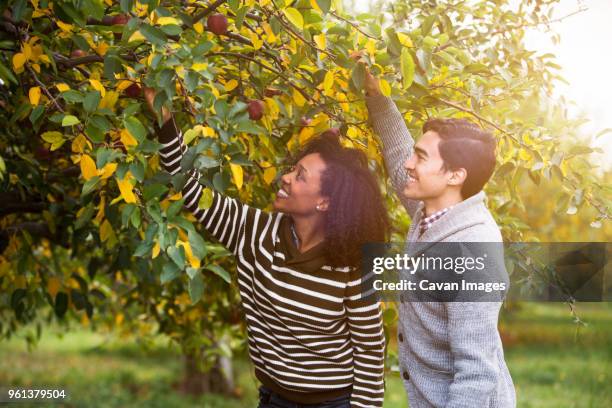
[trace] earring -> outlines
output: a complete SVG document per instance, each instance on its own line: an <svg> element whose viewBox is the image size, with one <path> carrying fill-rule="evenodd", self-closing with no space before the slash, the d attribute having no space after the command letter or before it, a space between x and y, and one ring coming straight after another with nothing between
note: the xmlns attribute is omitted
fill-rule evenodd
<svg viewBox="0 0 612 408"><path fill-rule="evenodd" d="M318 205L317 204L316 209L320 211L321 209L320 205Z"/></svg>

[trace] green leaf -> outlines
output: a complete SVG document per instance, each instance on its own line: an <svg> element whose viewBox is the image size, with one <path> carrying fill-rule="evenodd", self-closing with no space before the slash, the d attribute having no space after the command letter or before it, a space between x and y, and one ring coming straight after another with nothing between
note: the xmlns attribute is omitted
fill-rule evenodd
<svg viewBox="0 0 612 408"><path fill-rule="evenodd" d="M167 218L170 218L176 215L182 208L184 204L184 200L182 197L181 199L174 202L167 208L166 213Z"/></svg>
<svg viewBox="0 0 612 408"><path fill-rule="evenodd" d="M62 93L61 94L62 97L66 102L71 103L79 103L83 102L84 99L83 94L75 90L69 90Z"/></svg>
<svg viewBox="0 0 612 408"><path fill-rule="evenodd" d="M188 233L188 240L191 247L193 253L198 259L202 259L206 256L207 252L206 243L204 239L202 238L200 234L195 231L189 230Z"/></svg>
<svg viewBox="0 0 612 408"><path fill-rule="evenodd" d="M17 78L13 75L12 71L2 64L1 60L0 62L0 78L1 78L6 82L13 82L14 84L18 84Z"/></svg>
<svg viewBox="0 0 612 408"><path fill-rule="evenodd" d="M147 133L145 128L139 120L136 117L132 116L124 119L124 124L127 129L133 137L134 136L138 141L138 142L142 142L145 138Z"/></svg>
<svg viewBox="0 0 612 408"><path fill-rule="evenodd" d="M152 183L154 184L149 184L144 187L143 192L143 197L145 201L150 201L151 199L160 197L163 194L168 191L168 188L164 185L157 183Z"/></svg>
<svg viewBox="0 0 612 408"><path fill-rule="evenodd" d="M317 5L319 6L324 14L328 13L330 9L331 5L331 0L316 0Z"/></svg>
<svg viewBox="0 0 612 408"><path fill-rule="evenodd" d="M201 298L204 292L204 282L202 278L202 273L197 273L189 282L188 289L189 295L193 304L197 303Z"/></svg>
<svg viewBox="0 0 612 408"><path fill-rule="evenodd" d="M301 30L303 30L304 26L304 20L302 15L297 9L290 7L284 9L283 12L287 19L294 25Z"/></svg>
<svg viewBox="0 0 612 408"><path fill-rule="evenodd" d="M359 64L356 64L352 72L352 80L356 88L356 89L361 90L363 89L366 74L365 65L361 63L357 63Z"/></svg>
<svg viewBox="0 0 612 408"><path fill-rule="evenodd" d="M184 266L185 262L185 255L183 247L177 247L173 246L168 248L167 253L168 255L178 267L182 270Z"/></svg>
<svg viewBox="0 0 612 408"><path fill-rule="evenodd" d="M68 295L64 292L59 292L56 294L55 301L54 310L57 317L61 319L65 314L68 308Z"/></svg>
<svg viewBox="0 0 612 408"><path fill-rule="evenodd" d="M407 48L402 48L400 59L400 67L402 75L402 84L404 89L408 89L411 85L414 79L415 68L415 64L411 55Z"/></svg>
<svg viewBox="0 0 612 408"><path fill-rule="evenodd" d="M100 180L100 176L95 176L85 182L83 186L81 194L81 198L85 197L87 195L91 192L97 187Z"/></svg>
<svg viewBox="0 0 612 408"><path fill-rule="evenodd" d="M109 53L105 55L104 62L104 77L110 80L114 80L115 78L114 74L122 72L123 68L121 61L117 56Z"/></svg>
<svg viewBox="0 0 612 408"><path fill-rule="evenodd" d="M62 126L67 127L65 126L70 126L75 125L80 123L80 120L76 117L72 115L65 115L62 120Z"/></svg>
<svg viewBox="0 0 612 408"><path fill-rule="evenodd" d="M214 264L210 264L204 268L211 271L223 279L226 283L231 283L231 277L229 273L223 268L218 265Z"/></svg>
<svg viewBox="0 0 612 408"><path fill-rule="evenodd" d="M105 7L101 0L82 0L82 5L86 14L87 15L99 20L104 16Z"/></svg>
<svg viewBox="0 0 612 408"><path fill-rule="evenodd" d="M161 46L165 44L167 40L166 34L158 28L143 23L139 29L143 36L149 41L154 44Z"/></svg>
<svg viewBox="0 0 612 408"><path fill-rule="evenodd" d="M120 3L121 10L125 13L127 13L131 12L132 9L134 4L134 0L121 0Z"/></svg>
<svg viewBox="0 0 612 408"><path fill-rule="evenodd" d="M168 262L164 266L162 270L162 274L160 276L160 280L161 284L164 284L171 281L180 275L180 268L177 267L176 264Z"/></svg>
<svg viewBox="0 0 612 408"><path fill-rule="evenodd" d="M240 132L254 134L266 134L266 130L262 127L256 124L249 120L245 120L238 123L235 129L236 132Z"/></svg>
<svg viewBox="0 0 612 408"><path fill-rule="evenodd" d="M612 128L607 128L597 133L598 134L594 137L598 138L608 133L612 133Z"/></svg>
<svg viewBox="0 0 612 408"><path fill-rule="evenodd" d="M91 91L87 93L83 102L83 106L85 111L90 113L95 111L96 110L101 99L101 95L100 95L99 91Z"/></svg>

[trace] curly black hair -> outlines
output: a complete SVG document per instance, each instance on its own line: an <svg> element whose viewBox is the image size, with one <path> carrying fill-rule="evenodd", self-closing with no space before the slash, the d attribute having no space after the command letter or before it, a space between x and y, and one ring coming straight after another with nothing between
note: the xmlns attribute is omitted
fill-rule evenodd
<svg viewBox="0 0 612 408"><path fill-rule="evenodd" d="M390 224L377 179L368 167L367 157L361 150L342 146L338 135L331 132L324 132L309 141L301 152L297 156L295 163L308 154L319 153L327 167L321 178L321 194L329 198L329 205L325 215L325 250L327 261L334 267L347 266L360 267L362 245L371 242L385 242L389 234Z"/></svg>

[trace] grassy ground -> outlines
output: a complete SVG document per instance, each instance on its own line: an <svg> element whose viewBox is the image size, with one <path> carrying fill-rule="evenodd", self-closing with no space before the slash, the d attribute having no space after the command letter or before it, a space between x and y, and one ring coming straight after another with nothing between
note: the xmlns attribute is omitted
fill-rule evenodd
<svg viewBox="0 0 612 408"><path fill-rule="evenodd" d="M135 343L109 339L97 334L84 331L72 332L60 338L48 329L37 349L30 353L25 350L24 340L16 339L3 343L0 348L0 387L8 385L24 387L33 386L67 387L72 396L69 406L82 407L188 407L195 406L215 408L252 407L256 406L256 383L249 364L245 359L237 361L236 374L242 398L236 399L208 395L196 399L175 392L173 385L181 376L182 362L179 355L161 344L148 353ZM612 406L612 393L609 386L612 356L612 304L587 304L579 306L578 313L589 325L577 331L570 317L566 306L559 304L524 304L521 309L503 317L501 325L506 351L506 356L517 390L519 407L597 407ZM407 407L405 392L397 375L388 375L384 407ZM31 404L37 408L45 405Z"/></svg>

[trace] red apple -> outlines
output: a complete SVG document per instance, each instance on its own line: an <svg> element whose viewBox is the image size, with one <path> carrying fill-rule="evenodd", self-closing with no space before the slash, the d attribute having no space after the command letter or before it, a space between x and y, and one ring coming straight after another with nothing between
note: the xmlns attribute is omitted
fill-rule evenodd
<svg viewBox="0 0 612 408"><path fill-rule="evenodd" d="M114 16L107 15L103 17L101 21L102 25L108 25L106 26L113 25L114 17Z"/></svg>
<svg viewBox="0 0 612 408"><path fill-rule="evenodd" d="M86 56L87 54L86 52L80 49L75 49L77 50L73 50L70 56L72 57L70 58L78 58Z"/></svg>
<svg viewBox="0 0 612 408"><path fill-rule="evenodd" d="M124 92L128 97L132 98L136 98L140 97L142 92L141 88L138 84L134 83L130 85L130 86L126 88Z"/></svg>
<svg viewBox="0 0 612 408"><path fill-rule="evenodd" d="M123 25L127 24L130 19L130 16L126 14L118 14L120 15L115 15L112 20L112 24L115 25Z"/></svg>
<svg viewBox="0 0 612 408"><path fill-rule="evenodd" d="M265 105L263 101L259 100L251 100L248 105L247 110L249 114L249 118L252 120L258 120L262 118L264 111Z"/></svg>
<svg viewBox="0 0 612 408"><path fill-rule="evenodd" d="M209 16L207 20L207 29L217 35L221 35L227 32L228 25L228 21L225 15L218 13Z"/></svg>
<svg viewBox="0 0 612 408"><path fill-rule="evenodd" d="M302 116L300 120L300 125L303 127L309 126L312 121L312 119L305 116Z"/></svg>

